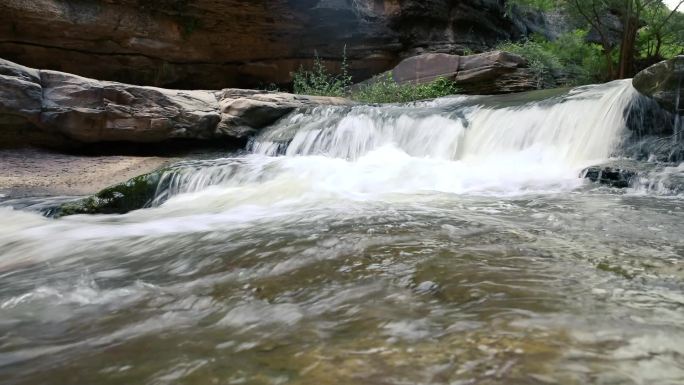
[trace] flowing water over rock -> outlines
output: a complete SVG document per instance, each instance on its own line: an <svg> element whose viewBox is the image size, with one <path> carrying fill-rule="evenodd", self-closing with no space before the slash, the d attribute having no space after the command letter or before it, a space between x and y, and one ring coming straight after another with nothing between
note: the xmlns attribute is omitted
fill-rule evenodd
<svg viewBox="0 0 684 385"><path fill-rule="evenodd" d="M684 171L680 165L662 165L627 191L600 187L579 179L582 168L618 155L627 136L625 113L636 96L626 81L550 95L533 94L543 100L459 97L401 106L329 107L291 114L250 143L250 153L230 158L179 163L164 173L152 207L120 215L78 215L54 220L29 211L0 207L0 383L9 384L681 384L684 379L684 258L682 189L654 186L666 177L674 187Z"/></svg>

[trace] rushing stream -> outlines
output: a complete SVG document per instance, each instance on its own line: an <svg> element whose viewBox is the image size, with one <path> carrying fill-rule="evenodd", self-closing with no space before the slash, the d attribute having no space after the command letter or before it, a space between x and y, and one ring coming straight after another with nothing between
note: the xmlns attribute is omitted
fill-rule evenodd
<svg viewBox="0 0 684 385"><path fill-rule="evenodd" d="M401 106L325 107L289 115L250 142L249 153L223 159L181 162L168 171L152 207L121 215L79 215L54 220L31 211L0 207L0 384L321 384L684 384L684 199L676 191L649 180L623 191L591 184L578 177L583 168L619 155L626 133L626 111L636 96L628 80L541 96L535 101L496 97L456 97ZM681 177L684 167L668 164L659 175Z"/></svg>

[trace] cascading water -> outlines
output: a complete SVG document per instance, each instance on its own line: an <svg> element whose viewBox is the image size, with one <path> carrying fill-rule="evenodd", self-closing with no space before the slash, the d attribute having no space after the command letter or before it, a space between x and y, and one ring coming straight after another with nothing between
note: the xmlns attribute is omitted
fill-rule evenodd
<svg viewBox="0 0 684 385"><path fill-rule="evenodd" d="M79 215L53 220L28 211L0 207L0 383L5 384L332 384L490 384L579 384L594 383L675 385L683 382L684 330L684 239L681 228L684 203L681 196L657 197L651 192L676 183L683 167L665 164L658 171L665 179L641 180L627 193L592 186L578 178L582 168L623 153L630 110L641 105L628 80L603 85L510 96L472 97L460 96L404 105L315 108L292 113L251 141L248 153L214 160L180 162L163 172L152 206L123 215Z"/></svg>
<svg viewBox="0 0 684 385"><path fill-rule="evenodd" d="M628 81L618 81L607 85L582 87L550 100L532 101L515 106L495 108L477 103L483 98L471 97L457 97L428 102L420 102L410 106L380 107L322 107L312 112L298 113L280 122L254 141L251 147L254 152L266 155L323 155L354 160L381 146L391 145L411 156L447 160L476 160L531 150L550 153L555 158L571 166L581 166L589 162L607 158L615 148L620 132L625 126L625 112L635 93Z"/></svg>
<svg viewBox="0 0 684 385"><path fill-rule="evenodd" d="M234 188L253 186L262 194L283 200L289 190L294 198L316 199L318 193L325 197L332 195L365 196L398 192L437 191L451 193L511 194L576 187L580 184L579 171L585 166L605 160L618 148L625 125L625 113L635 93L628 81L618 81L606 85L581 87L548 99L506 100L506 106L487 105L493 98L459 97L392 106L322 107L295 113L279 122L251 142L249 148L253 155L236 159L182 164L166 173L155 201L158 205L178 193L198 192L217 185ZM235 189L228 196L239 195Z"/></svg>

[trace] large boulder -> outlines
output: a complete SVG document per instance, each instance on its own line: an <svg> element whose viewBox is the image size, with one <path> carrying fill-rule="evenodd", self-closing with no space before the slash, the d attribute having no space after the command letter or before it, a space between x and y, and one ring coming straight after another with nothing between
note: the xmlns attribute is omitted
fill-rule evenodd
<svg viewBox="0 0 684 385"><path fill-rule="evenodd" d="M633 79L633 86L641 93L654 99L659 104L666 109L684 116L684 54L671 59L662 61L647 68L638 73Z"/></svg>
<svg viewBox="0 0 684 385"><path fill-rule="evenodd" d="M352 104L349 100L341 98L314 97L267 91L229 89L214 91L192 91L174 90L95 80L61 72L31 69L0 59L0 132L15 129L31 129L81 143L108 142L119 141L145 143L179 139L243 138L254 133L295 109L325 104L337 105Z"/></svg>
<svg viewBox="0 0 684 385"><path fill-rule="evenodd" d="M345 44L355 79L360 80L391 68L403 58L426 52L462 53L464 49L483 50L502 40L513 40L533 32L546 32L548 22L538 13L530 14L507 8L505 2L498 0L282 0L256 1L234 0L1 0L0 5L0 56L26 65L67 72L90 77L136 84L188 89L213 89L231 87L250 88L290 82L290 73L303 64L310 64L315 51L332 65L339 65Z"/></svg>
<svg viewBox="0 0 684 385"><path fill-rule="evenodd" d="M318 105L348 105L352 102L346 99L335 97L295 95L286 93L265 92L256 90L230 89L225 89L216 93L221 114L221 119L217 129L223 134L238 138L253 134L260 128L270 125L288 113L298 108L307 107L314 107Z"/></svg>
<svg viewBox="0 0 684 385"><path fill-rule="evenodd" d="M4 60L0 60L0 96L0 116L19 118L34 122L38 122L42 107L42 90L39 71L37 70L15 64Z"/></svg>
<svg viewBox="0 0 684 385"><path fill-rule="evenodd" d="M439 53L429 53L405 59L390 71L392 78L399 84L423 84L431 82L439 78L444 78L454 81L463 94L498 94L525 91L540 88L536 78L529 68L525 59L517 55L501 51L492 51L484 53L464 56Z"/></svg>
<svg viewBox="0 0 684 385"><path fill-rule="evenodd" d="M105 82L53 71L41 71L41 82L43 90L43 99L40 126L59 132L73 139L84 142L115 141L152 142L165 140L171 138L211 138L220 119L217 99L211 91L182 91L148 87L135 86L119 83Z"/></svg>

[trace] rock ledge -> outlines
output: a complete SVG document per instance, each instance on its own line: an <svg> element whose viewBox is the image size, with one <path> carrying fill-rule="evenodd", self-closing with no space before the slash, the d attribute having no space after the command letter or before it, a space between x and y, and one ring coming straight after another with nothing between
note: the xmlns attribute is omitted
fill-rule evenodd
<svg viewBox="0 0 684 385"><path fill-rule="evenodd" d="M190 139L241 138L252 135L295 109L320 105L352 105L352 101L342 98L305 96L286 93L255 90L225 89L216 91L202 90L191 91L167 89L96 80L61 72L31 69L0 58L0 134L5 133L1 136L0 145L4 144L15 136L11 132L32 133L36 131L72 142L83 143L108 142L118 141L148 143L176 139Z"/></svg>

